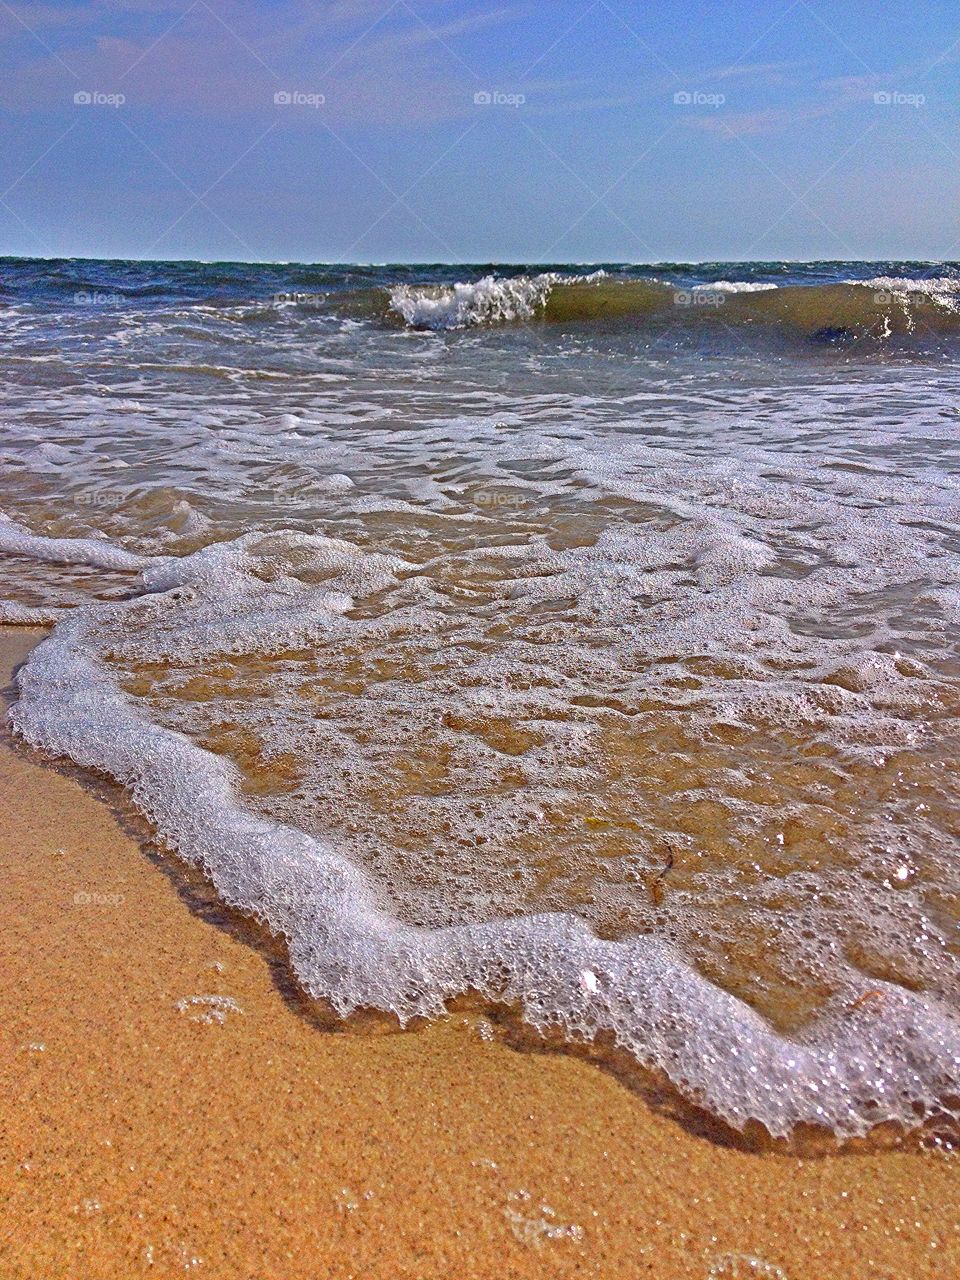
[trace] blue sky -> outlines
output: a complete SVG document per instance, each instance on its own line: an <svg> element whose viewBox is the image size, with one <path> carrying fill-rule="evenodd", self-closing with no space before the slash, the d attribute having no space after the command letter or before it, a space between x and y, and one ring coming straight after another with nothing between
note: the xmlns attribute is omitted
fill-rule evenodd
<svg viewBox="0 0 960 1280"><path fill-rule="evenodd" d="M679 0L488 3L452 0L61 0L0 4L0 254L322 261L634 261L781 258L960 258L960 7L953 3L822 0L683 3Z"/></svg>

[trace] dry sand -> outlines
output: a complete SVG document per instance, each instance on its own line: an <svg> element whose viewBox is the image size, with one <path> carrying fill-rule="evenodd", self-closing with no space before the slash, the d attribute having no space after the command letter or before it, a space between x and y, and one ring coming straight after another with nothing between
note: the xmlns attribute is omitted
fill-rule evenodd
<svg viewBox="0 0 960 1280"><path fill-rule="evenodd" d="M859 1154L812 1159L753 1153L710 1142L657 1111L609 1074L567 1055L520 1053L484 1036L484 1022L459 1016L420 1031L379 1035L324 1031L297 998L280 962L222 915L173 860L150 857L98 788L2 741L0 752L0 951L2 1019L0 1094L0 1277L48 1280L184 1276L269 1280L556 1277L835 1280L939 1280L960 1275L960 1159L944 1152ZM5 628L0 634L1 684L42 633Z"/></svg>

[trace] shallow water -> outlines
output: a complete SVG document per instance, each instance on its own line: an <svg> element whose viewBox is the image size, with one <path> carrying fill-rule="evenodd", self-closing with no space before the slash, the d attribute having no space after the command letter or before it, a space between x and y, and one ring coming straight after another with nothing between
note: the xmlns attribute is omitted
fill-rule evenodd
<svg viewBox="0 0 960 1280"><path fill-rule="evenodd" d="M756 1118L778 1134L805 1120L853 1134L889 1117L910 1124L957 1092L960 631L960 380L955 373L958 272L951 264L769 264L494 272L488 268L330 268L7 262L2 266L3 414L0 444L1 619L58 623L25 670L15 721L28 739L121 778L170 843L205 866L222 894L286 936L303 985L345 1011L358 1005L429 1015L467 987L520 1004L533 1025L588 1037L604 1030L734 1125Z"/></svg>

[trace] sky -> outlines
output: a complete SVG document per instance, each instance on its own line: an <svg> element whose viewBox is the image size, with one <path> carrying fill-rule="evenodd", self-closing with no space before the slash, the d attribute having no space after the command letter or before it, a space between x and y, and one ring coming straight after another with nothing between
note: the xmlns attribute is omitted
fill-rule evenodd
<svg viewBox="0 0 960 1280"><path fill-rule="evenodd" d="M358 262L632 262L779 259L960 259L960 9L954 0L750 0L705 2L601 0L332 0L0 0L0 254L257 261Z"/></svg>

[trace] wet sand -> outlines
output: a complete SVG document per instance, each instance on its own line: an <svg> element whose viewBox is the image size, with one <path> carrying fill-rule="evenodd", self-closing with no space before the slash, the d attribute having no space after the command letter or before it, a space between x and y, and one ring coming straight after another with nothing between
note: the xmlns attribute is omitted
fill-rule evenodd
<svg viewBox="0 0 960 1280"><path fill-rule="evenodd" d="M148 856L119 811L91 785L8 742L0 740L0 1003L0 1201L0 1275L11 1280L89 1280L190 1275L248 1280L479 1280L545 1276L792 1280L919 1280L960 1275L960 1157L938 1151L800 1158L741 1150L699 1137L592 1064L565 1055L520 1053L488 1037L484 1020L457 1015L424 1030L377 1035L322 1030L287 980L282 964L226 918L172 859ZM0 684L44 633L0 627Z"/></svg>

